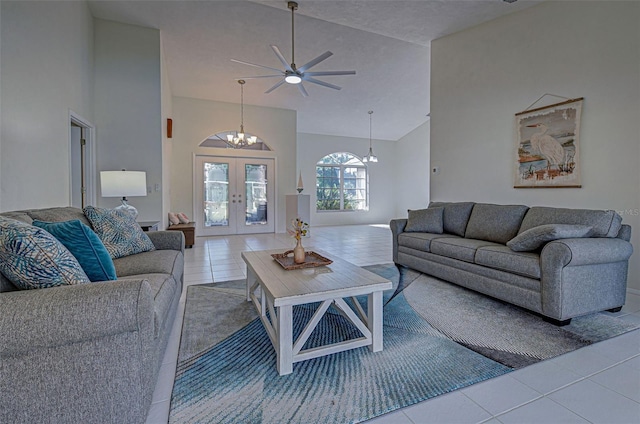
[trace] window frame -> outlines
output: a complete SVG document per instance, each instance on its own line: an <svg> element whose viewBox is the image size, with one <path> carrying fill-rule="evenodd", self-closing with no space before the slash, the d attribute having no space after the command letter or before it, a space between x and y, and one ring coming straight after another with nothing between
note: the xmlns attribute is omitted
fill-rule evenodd
<svg viewBox="0 0 640 424"><path fill-rule="evenodd" d="M349 212L365 212L369 211L369 179L368 166L363 162L361 158L352 153L343 151L344 152L334 152L326 155L316 162L316 204L315 209L316 213ZM320 178L325 179L325 174L323 171L319 177L319 168L338 168L339 188L340 198L334 200L339 200L339 209L319 209L318 204L320 200L318 197L318 189L326 190L326 186L319 184ZM355 202L364 204L360 209L345 208L345 195L347 190L364 190L364 198L356 198ZM345 189L345 170L350 168L356 168L356 188L350 189ZM357 179L362 179L364 182L364 188L358 188ZM348 160L339 162L335 160L340 156L348 156ZM365 174L363 178L357 176L358 170L363 170ZM325 162L325 158L331 158Z"/></svg>

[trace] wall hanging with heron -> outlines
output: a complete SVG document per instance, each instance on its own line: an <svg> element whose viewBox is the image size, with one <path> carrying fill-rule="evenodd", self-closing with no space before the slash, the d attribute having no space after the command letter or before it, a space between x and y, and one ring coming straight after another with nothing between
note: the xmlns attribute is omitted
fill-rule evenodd
<svg viewBox="0 0 640 424"><path fill-rule="evenodd" d="M575 98L551 105L523 111L516 114L517 148L514 188L537 188L546 187L563 188L572 187L577 188L581 187L581 171L579 159L580 120L583 98ZM545 96L550 95L545 93L536 103Z"/></svg>

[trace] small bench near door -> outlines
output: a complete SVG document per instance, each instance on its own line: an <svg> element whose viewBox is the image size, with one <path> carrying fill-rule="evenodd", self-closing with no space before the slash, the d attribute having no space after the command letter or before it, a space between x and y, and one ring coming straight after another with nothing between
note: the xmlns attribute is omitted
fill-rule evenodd
<svg viewBox="0 0 640 424"><path fill-rule="evenodd" d="M182 231L184 235L185 239L185 248L190 248L193 246L195 239L195 222L190 222L186 224L178 224L170 225L166 230L171 230Z"/></svg>

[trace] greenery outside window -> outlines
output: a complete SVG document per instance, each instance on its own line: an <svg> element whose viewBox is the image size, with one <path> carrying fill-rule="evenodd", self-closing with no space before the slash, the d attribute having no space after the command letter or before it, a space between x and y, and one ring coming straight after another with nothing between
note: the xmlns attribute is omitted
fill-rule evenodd
<svg viewBox="0 0 640 424"><path fill-rule="evenodd" d="M368 181L367 168L362 161L351 153L343 152L336 152L323 157L316 165L316 188L317 200L316 207L317 211L361 211L368 210Z"/></svg>

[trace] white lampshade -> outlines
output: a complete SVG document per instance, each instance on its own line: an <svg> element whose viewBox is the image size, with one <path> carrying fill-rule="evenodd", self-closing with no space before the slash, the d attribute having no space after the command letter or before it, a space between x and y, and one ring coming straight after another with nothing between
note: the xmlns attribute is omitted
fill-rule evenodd
<svg viewBox="0 0 640 424"><path fill-rule="evenodd" d="M100 171L101 185L101 193L102 197L116 197L139 196L147 196L146 172L142 171L123 171Z"/></svg>

